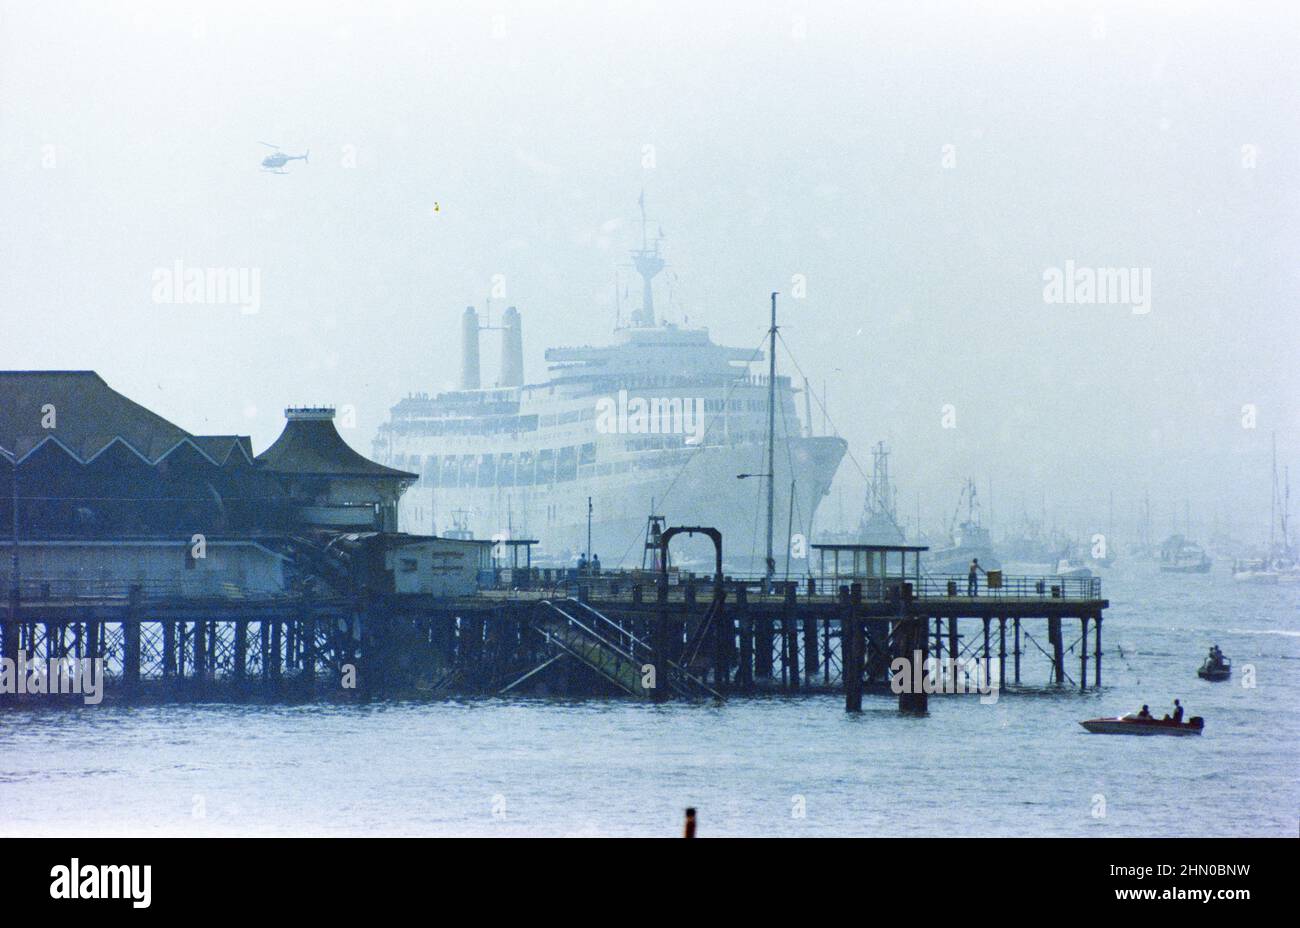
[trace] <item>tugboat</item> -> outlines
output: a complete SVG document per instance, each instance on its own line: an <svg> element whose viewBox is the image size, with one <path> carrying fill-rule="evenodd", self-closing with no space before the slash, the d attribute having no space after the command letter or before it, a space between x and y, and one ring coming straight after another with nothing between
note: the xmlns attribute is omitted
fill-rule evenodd
<svg viewBox="0 0 1300 928"><path fill-rule="evenodd" d="M1198 671L1198 676L1202 679L1212 682L1219 682L1229 679L1231 675L1231 661L1225 657L1215 644L1211 649L1209 654Z"/></svg>
<svg viewBox="0 0 1300 928"><path fill-rule="evenodd" d="M926 569L933 575L953 574L964 575L972 560L977 559L985 570L998 570L1002 565L994 552L989 529L982 525L976 488L973 480L967 479L949 530L951 545L933 550L927 554ZM963 505L968 509L967 517L958 523Z"/></svg>
<svg viewBox="0 0 1300 928"><path fill-rule="evenodd" d="M1140 718L1136 712L1120 717L1095 718L1078 723L1091 733L1138 735L1201 735L1204 727L1204 719L1198 716L1191 717L1188 722L1178 722L1171 719Z"/></svg>

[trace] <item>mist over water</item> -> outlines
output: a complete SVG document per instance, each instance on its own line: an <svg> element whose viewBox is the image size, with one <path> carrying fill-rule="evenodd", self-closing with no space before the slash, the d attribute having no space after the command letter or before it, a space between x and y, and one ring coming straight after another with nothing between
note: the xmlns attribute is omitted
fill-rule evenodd
<svg viewBox="0 0 1300 928"><path fill-rule="evenodd" d="M700 835L1295 835L1300 798L1300 584L1233 585L1225 559L1270 539L1274 446L1282 490L1300 455L1300 339L1299 4L995 2L586 5L253 2L0 3L0 370L96 370L112 388L196 435L248 435L260 453L281 433L285 406L337 406L342 437L363 454L401 397L453 389L459 372L457 321L468 304L497 326L507 305L521 310L525 382L547 378L546 347L604 343L638 297L628 252L640 244L639 196L668 263L654 290L661 318L743 351L763 346L769 293L780 290L780 374L812 388L812 431L845 437L850 451L815 516L819 530L857 526L875 442L887 442L900 522L941 548L969 477L996 544L1029 525L1066 547L1102 533L1118 564L1104 573L1103 688L1047 689L1048 659L1026 643L1023 690L987 706L974 697L932 697L929 718L899 717L892 696L868 696L861 716L846 715L840 696L734 699L721 706L491 699L352 705L125 705L0 712L0 834L675 835L687 805L699 808ZM1201 738L1111 738L1085 734L1077 721L1151 705L1158 715L1177 698L1207 722ZM1173 576L1128 556L1132 543L1176 532L1217 548L1211 574ZM1233 681L1212 686L1194 675L1212 642L1234 660ZM728 552L760 552L761 480L753 480L752 537L728 540ZM186 267L230 291L216 301L184 291ZM280 174L259 168L273 148L294 157ZM486 351L483 383L500 377Z"/></svg>
<svg viewBox="0 0 1300 928"><path fill-rule="evenodd" d="M114 387L194 432L251 434L259 452L278 435L284 405L330 403L356 410L345 438L364 453L393 403L410 392L446 390L457 378L455 324L464 305L520 306L528 380L543 378L545 347L603 341L614 326L619 290L638 287L626 253L640 243L636 199L644 188L653 232L662 226L667 261L656 299L670 321L706 325L721 343L751 349L763 340L768 292L782 290L782 333L860 464L877 439L890 442L902 510L932 532L949 522L964 477L975 477L999 527L1039 513L1075 533L1099 531L1113 490L1116 530L1131 539L1147 491L1158 534L1183 527L1184 501L1201 540L1215 523L1256 544L1267 528L1270 433L1277 431L1281 463L1300 463L1297 407L1297 232L1300 66L1292 50L1300 15L1293 4L1062 4L656 4L652 7L247 3L5 5L0 41L0 284L7 295L0 367L96 369ZM152 274L175 264L259 271L258 308L154 302ZM1149 271L1148 313L1127 302L1047 301L1045 274L1073 269ZM860 510L864 476L846 459L820 524L853 525ZM258 170L265 141L311 157L281 176ZM1242 428L1243 407L1256 409L1255 428ZM956 409L956 428L942 427L944 407Z"/></svg>
<svg viewBox="0 0 1300 928"><path fill-rule="evenodd" d="M1222 574L1178 578L1135 568L1108 574L1105 590L1113 604L1103 623L1103 690L1086 693L1045 689L1049 661L1027 644L1022 666L1027 692L1003 693L995 705L981 705L977 697L932 697L927 719L900 717L890 696L867 696L861 716L846 716L840 696L735 700L720 706L489 699L359 706L191 706L125 707L0 714L0 791L4 793L3 834L675 835L685 806L698 806L702 835L1294 835L1300 763L1300 637L1295 626L1300 590L1289 586L1237 588ZM1088 735L1078 720L1122 713L1147 703L1160 715L1176 698L1207 723L1201 738L1141 738ZM1233 658L1237 674L1229 684L1198 681L1195 668L1212 642ZM1246 664L1256 668L1257 688L1240 686ZM1078 653L1067 654L1067 672L1077 680ZM1078 636L1066 623L1066 644Z"/></svg>

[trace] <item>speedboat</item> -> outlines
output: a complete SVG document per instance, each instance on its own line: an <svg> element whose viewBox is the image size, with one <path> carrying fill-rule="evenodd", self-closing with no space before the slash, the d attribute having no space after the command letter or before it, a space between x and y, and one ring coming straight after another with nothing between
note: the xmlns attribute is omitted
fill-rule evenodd
<svg viewBox="0 0 1300 928"><path fill-rule="evenodd" d="M1091 733L1137 735L1200 735L1204 727L1203 718L1198 716L1190 718L1188 722L1176 722L1171 719L1139 718L1133 713L1122 717L1089 719L1078 723Z"/></svg>
<svg viewBox="0 0 1300 928"><path fill-rule="evenodd" d="M1208 657L1198 670L1198 677L1211 682L1219 682L1229 679L1231 675L1231 659L1223 658L1217 663Z"/></svg>

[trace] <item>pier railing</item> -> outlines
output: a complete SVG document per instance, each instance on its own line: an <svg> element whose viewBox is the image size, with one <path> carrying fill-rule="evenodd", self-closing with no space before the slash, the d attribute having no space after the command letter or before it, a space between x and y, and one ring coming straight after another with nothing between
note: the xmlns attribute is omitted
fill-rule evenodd
<svg viewBox="0 0 1300 928"><path fill-rule="evenodd" d="M119 579L23 577L19 590L23 603L128 600L132 587L138 587L142 598L152 600L176 599L289 600L302 596L297 590L267 591L247 590L232 582L213 582L208 579ZM966 575L926 575L919 579L828 577L775 579L769 589L763 576L728 575L725 582L729 594L743 588L750 597L789 597L791 589L796 600L824 602L838 597L841 589L860 582L864 601L896 598L901 583L910 584L913 598L932 601L971 598L972 594ZM515 576L509 586L502 584L483 588L499 594L577 598L583 595L595 600L630 601L639 596L649 603L657 598L658 574L638 571L579 574L546 580ZM1101 600L1101 579L1096 577L1003 576L1000 585L993 587L981 576L972 598L1002 600ZM683 573L670 577L668 596L675 601L687 597L690 588L704 605L712 594L713 577ZM0 595L9 591L8 583L0 578Z"/></svg>
<svg viewBox="0 0 1300 928"><path fill-rule="evenodd" d="M206 578L193 581L170 579L123 579L23 577L18 585L21 601L29 603L81 601L108 601L129 599L132 588L137 588L144 599L221 599L244 600L282 599L298 596L295 592L247 590L232 582L214 582ZM8 580L0 581L0 595L8 593L11 588Z"/></svg>
<svg viewBox="0 0 1300 928"><path fill-rule="evenodd" d="M913 598L929 600L988 598L999 600L1101 600L1101 579L1097 577L1065 577L1050 575L1001 576L997 586L990 587L986 577L980 576L972 591L967 575L946 575L924 574L919 579L913 578L794 577L773 579L770 590L761 575L726 575L725 586L730 593L742 588L751 596L787 596L787 590L792 587L797 601L813 600L822 601L838 597L840 589L859 582L864 600L883 600L895 597L902 582L911 586ZM598 574L567 571L561 576L531 587L548 595L576 597L583 593L592 599L617 600L633 598L636 587L647 602L655 600L659 575L643 571L604 571ZM683 573L669 577L669 597L675 600L685 595L686 588L691 587L702 601L708 598L715 582L711 576ZM525 593L530 587L516 582L509 590Z"/></svg>

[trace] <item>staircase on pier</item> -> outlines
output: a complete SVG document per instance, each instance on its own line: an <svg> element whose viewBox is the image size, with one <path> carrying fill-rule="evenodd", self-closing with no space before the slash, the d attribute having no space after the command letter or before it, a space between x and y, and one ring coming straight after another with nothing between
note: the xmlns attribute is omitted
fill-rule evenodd
<svg viewBox="0 0 1300 928"><path fill-rule="evenodd" d="M513 689L557 661L566 657L586 666L625 694L642 699L652 698L652 690L643 685L646 665L657 664L651 646L586 603L568 599L556 601L540 601L530 627L544 639L549 653L545 661L503 689L502 693ZM666 685L674 695L689 699L722 698L720 694L676 662L668 661L667 674L658 675L657 685Z"/></svg>

